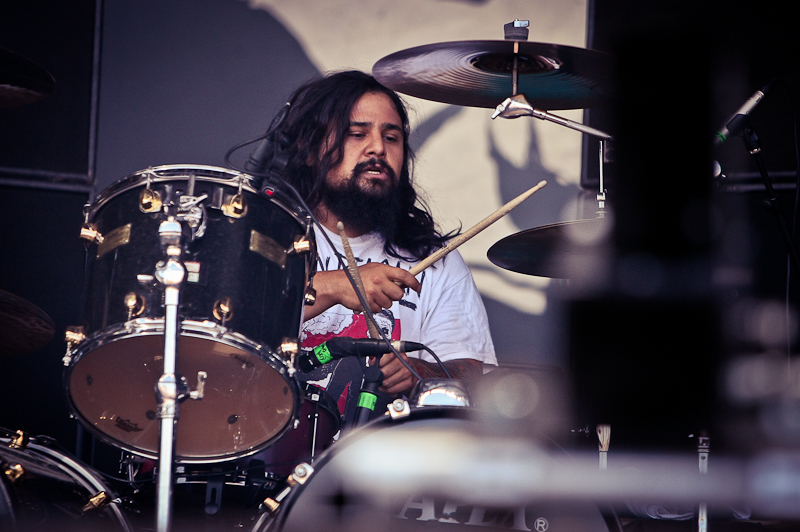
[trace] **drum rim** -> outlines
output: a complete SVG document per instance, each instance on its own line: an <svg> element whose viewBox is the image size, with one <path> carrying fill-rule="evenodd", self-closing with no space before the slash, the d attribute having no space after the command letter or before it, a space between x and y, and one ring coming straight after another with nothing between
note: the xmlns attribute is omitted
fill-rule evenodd
<svg viewBox="0 0 800 532"><path fill-rule="evenodd" d="M300 397L301 391L296 379L292 377L289 364L268 347L253 341L240 333L231 332L213 322L205 321L183 320L180 325L181 336L208 339L245 351L263 361L280 374L293 393L293 412L283 427L271 438L253 447L234 454L206 457L183 457L176 454L173 462L181 464L199 464L218 463L236 460L258 453L276 441L287 432L300 412ZM70 388L70 379L73 369L83 356L98 348L123 339L139 336L154 336L163 334L164 319L138 318L127 322L113 325L95 332L77 346L71 353L63 374L63 385L72 414L87 430L104 443L142 457L158 460L158 455L120 441L99 430L90 420L86 419L74 403ZM277 361L280 367L270 362ZM130 330L136 328L135 333Z"/></svg>
<svg viewBox="0 0 800 532"><path fill-rule="evenodd" d="M22 450L17 450L8 446L12 438L0 437L0 443L12 450L40 461L46 462L48 467L52 466L61 472L86 491L90 496L103 491L107 493L111 499L117 498L117 492L104 482L100 473L85 465L69 454L46 445L38 444L33 441L27 444L26 449ZM114 514L123 530L127 532L131 532L132 528L126 516L120 509L117 504L110 504L101 511Z"/></svg>
<svg viewBox="0 0 800 532"><path fill-rule="evenodd" d="M238 189L241 182L242 189L261 197L273 201L296 220L308 233L309 218L295 201L286 195L261 196L259 189L259 179L249 174L236 170L209 165L187 164L172 164L151 167L137 171L118 180L107 187L96 196L93 202L85 207L84 213L88 221L94 221L99 211L115 198L131 190L146 184L148 174L151 175L150 183L172 182L183 178L188 179L190 172L196 172L195 177L196 181L213 182L229 186ZM162 172L170 173L166 175L158 175Z"/></svg>

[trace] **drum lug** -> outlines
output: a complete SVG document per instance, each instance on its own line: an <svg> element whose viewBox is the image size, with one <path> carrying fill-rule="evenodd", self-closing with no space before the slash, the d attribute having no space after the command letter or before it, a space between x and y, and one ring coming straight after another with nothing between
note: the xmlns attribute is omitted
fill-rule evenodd
<svg viewBox="0 0 800 532"><path fill-rule="evenodd" d="M15 435L9 443L9 447L14 449L23 450L27 448L30 441L30 436L22 430L17 430Z"/></svg>
<svg viewBox="0 0 800 532"><path fill-rule="evenodd" d="M226 296L219 299L214 303L212 311L215 318L223 325L232 318L233 312L233 304L231 298Z"/></svg>
<svg viewBox="0 0 800 532"><path fill-rule="evenodd" d="M241 192L229 197L222 205L222 213L229 217L238 219L246 215L247 209L247 202L244 196Z"/></svg>
<svg viewBox="0 0 800 532"><path fill-rule="evenodd" d="M17 463L8 463L3 466L3 473L9 480L12 484L20 478L26 473L25 469L21 464Z"/></svg>
<svg viewBox="0 0 800 532"><path fill-rule="evenodd" d="M128 310L128 321L141 315L145 308L145 301L143 297L133 292L129 292L124 299L125 306Z"/></svg>
<svg viewBox="0 0 800 532"><path fill-rule="evenodd" d="M276 512L280 506L280 502L272 498L268 497L262 501L261 505L262 509L263 509L272 514ZM290 491L288 487L285 491L286 492ZM283 495L283 493L280 494Z"/></svg>
<svg viewBox="0 0 800 532"><path fill-rule="evenodd" d="M149 181L147 187L139 193L139 208L144 213L151 213L159 211L161 208L163 203L158 192L149 188Z"/></svg>
<svg viewBox="0 0 800 532"><path fill-rule="evenodd" d="M82 511L87 512L91 510L101 510L114 500L104 491L100 491L89 499L89 501L83 506Z"/></svg>
<svg viewBox="0 0 800 532"><path fill-rule="evenodd" d="M101 244L104 239L100 232L98 230L96 224L87 222L82 225L79 238L85 241L89 244Z"/></svg>

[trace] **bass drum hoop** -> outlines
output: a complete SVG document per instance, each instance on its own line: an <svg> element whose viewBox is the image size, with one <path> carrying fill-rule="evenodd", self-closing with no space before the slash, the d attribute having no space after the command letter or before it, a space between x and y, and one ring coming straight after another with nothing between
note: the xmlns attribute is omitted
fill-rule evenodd
<svg viewBox="0 0 800 532"><path fill-rule="evenodd" d="M242 334L228 331L214 322L186 320L179 323L179 335L213 341L244 351L260 359L282 376L294 399L292 415L288 418L285 424L273 437L258 445L242 451L214 457L190 457L174 456L174 463L196 464L215 463L244 458L257 453L278 440L292 425L298 414L300 407L300 391L296 380L289 375L289 366L277 355L267 348L251 340ZM84 357L98 348L116 341L139 336L163 336L164 328L164 319L140 318L98 331L89 337L76 348L64 376L64 384L71 410L79 421L96 437L103 442L142 457L158 460L158 453L127 444L104 433L85 417L74 401L70 388L70 379L72 372Z"/></svg>
<svg viewBox="0 0 800 532"><path fill-rule="evenodd" d="M385 426L398 426L409 422L432 419L459 420L469 422L474 420L474 409L460 406L444 406L436 406L420 407L411 411L410 415L396 419L386 416L372 421L366 425L347 435L322 454L313 464L315 471L306 483L296 485L289 493L276 513L265 512L260 515L250 532L282 532L297 500L303 495L304 490L314 482L318 470L325 467L340 451L343 445L357 441L374 433L376 429ZM622 532L622 528L611 506L596 507L604 525L609 532ZM551 442L558 449L564 451L557 443Z"/></svg>
<svg viewBox="0 0 800 532"><path fill-rule="evenodd" d="M28 460L35 456L39 462L45 461L48 465L41 468L45 469L54 465L88 493L89 497L104 491L112 499L116 498L115 491L110 488L88 469L82 465L75 459L66 454L46 446L30 442L25 450L20 450L10 447L11 439L6 437L0 437L0 443L6 448L4 452L22 453ZM133 532L132 528L126 517L116 503L111 503L101 511L112 513L119 523L121 529L127 532ZM27 451L28 449L35 451L36 455ZM43 460L37 455L44 455Z"/></svg>

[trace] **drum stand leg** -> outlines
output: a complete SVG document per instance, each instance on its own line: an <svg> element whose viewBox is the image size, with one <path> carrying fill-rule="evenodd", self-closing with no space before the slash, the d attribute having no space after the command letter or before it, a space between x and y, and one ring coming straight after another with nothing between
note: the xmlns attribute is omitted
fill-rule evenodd
<svg viewBox="0 0 800 532"><path fill-rule="evenodd" d="M159 456L157 477L156 528L158 532L168 532L171 524L173 458L175 446L175 431L178 418L179 405L178 400L178 385L175 373L176 369L177 325L177 310L179 298L179 290L177 286L167 286L165 290L165 306L166 310L164 336L164 373L160 378L157 385L157 396L159 404L158 414L160 419L160 431Z"/></svg>
<svg viewBox="0 0 800 532"><path fill-rule="evenodd" d="M156 386L156 395L158 403L158 416L160 420L160 432L156 499L156 531L161 532L169 532L172 515L172 482L176 428L179 415L179 403L186 398L202 399L206 372L199 371L196 391L189 392L186 379L176 375L176 367L178 332L178 308L180 296L180 287L185 275L185 268L180 261L182 232L181 223L171 216L159 225L159 237L169 260L159 262L155 269L156 278L164 287L165 312L164 329L164 371Z"/></svg>

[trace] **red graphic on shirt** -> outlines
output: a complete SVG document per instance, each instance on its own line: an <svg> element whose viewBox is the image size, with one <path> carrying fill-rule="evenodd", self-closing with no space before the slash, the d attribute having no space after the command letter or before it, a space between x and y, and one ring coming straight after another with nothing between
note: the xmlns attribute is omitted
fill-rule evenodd
<svg viewBox="0 0 800 532"><path fill-rule="evenodd" d="M369 337L366 319L363 314L353 314L351 323L338 332L330 332L314 334L309 332L307 326L306 331L306 336L302 342L302 347L308 349L316 347L331 338L338 336L342 336L354 338L367 338ZM401 334L401 321L395 318L390 337L391 340L400 340ZM376 319L380 328L382 327L381 318ZM384 328L383 332L389 336L389 332Z"/></svg>

